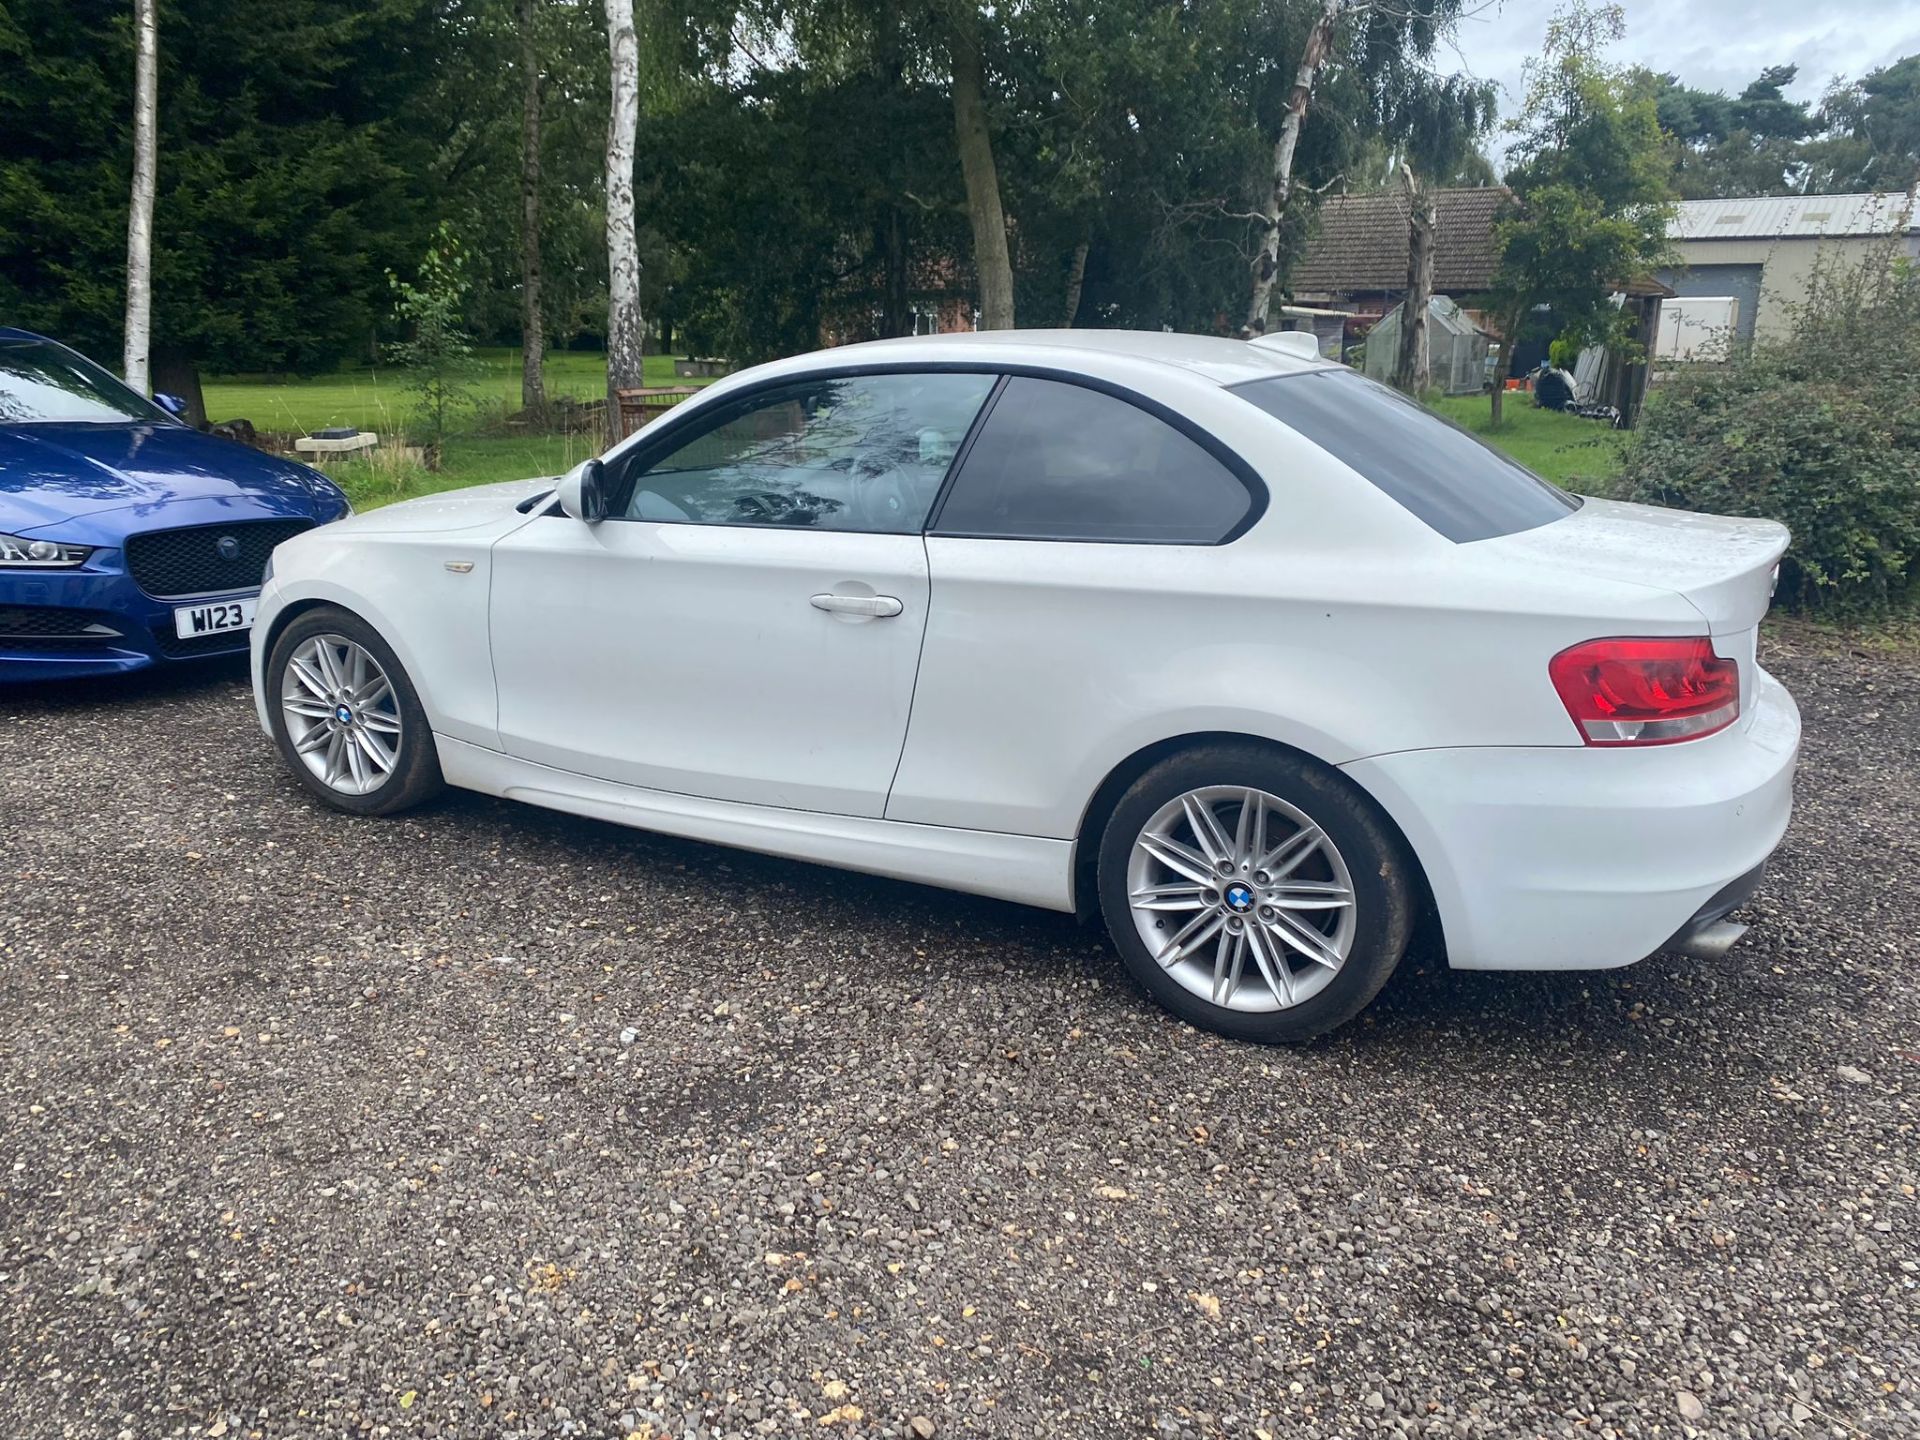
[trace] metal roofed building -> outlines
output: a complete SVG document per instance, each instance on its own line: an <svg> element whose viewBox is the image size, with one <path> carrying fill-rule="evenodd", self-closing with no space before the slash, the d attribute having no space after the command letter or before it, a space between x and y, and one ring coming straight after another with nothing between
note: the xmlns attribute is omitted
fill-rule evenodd
<svg viewBox="0 0 1920 1440"><path fill-rule="evenodd" d="M1780 332L1787 323L1786 307L1804 298L1817 260L1825 254L1839 263L1858 263L1877 245L1892 243L1906 256L1920 258L1920 215L1908 194L1857 194L1741 197L1680 202L1668 233L1685 264L1659 274L1681 299L1668 310L1684 311L1687 297L1732 298L1733 332L1741 341Z"/></svg>

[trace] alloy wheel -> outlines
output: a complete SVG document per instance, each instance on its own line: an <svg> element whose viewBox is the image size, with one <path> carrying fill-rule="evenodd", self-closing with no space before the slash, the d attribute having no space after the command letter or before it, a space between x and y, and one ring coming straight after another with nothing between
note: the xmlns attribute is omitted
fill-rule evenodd
<svg viewBox="0 0 1920 1440"><path fill-rule="evenodd" d="M281 705L289 741L308 770L328 787L345 795L367 795L387 782L399 762L404 730L397 695L380 661L361 644L337 634L319 634L304 641L290 656L282 676Z"/></svg>
<svg viewBox="0 0 1920 1440"><path fill-rule="evenodd" d="M1239 1011L1268 1012L1293 1008L1321 992L1344 965L1353 947L1356 923L1355 893L1349 869L1332 839L1304 811L1272 794L1247 787L1219 786L1190 790L1163 805L1144 825L1129 854L1127 886L1132 918L1149 953L1186 990L1215 1005Z"/></svg>

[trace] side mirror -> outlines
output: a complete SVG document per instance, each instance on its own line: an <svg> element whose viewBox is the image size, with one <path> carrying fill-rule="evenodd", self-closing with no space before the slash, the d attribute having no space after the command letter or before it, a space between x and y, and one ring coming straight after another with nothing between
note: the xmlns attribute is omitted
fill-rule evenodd
<svg viewBox="0 0 1920 1440"><path fill-rule="evenodd" d="M599 458L589 458L567 472L560 480L557 493L562 511L568 516L587 524L597 524L606 517L605 467Z"/></svg>
<svg viewBox="0 0 1920 1440"><path fill-rule="evenodd" d="M176 418L183 418L187 413L189 408L187 402L181 397L166 392L156 392L152 397L155 404Z"/></svg>

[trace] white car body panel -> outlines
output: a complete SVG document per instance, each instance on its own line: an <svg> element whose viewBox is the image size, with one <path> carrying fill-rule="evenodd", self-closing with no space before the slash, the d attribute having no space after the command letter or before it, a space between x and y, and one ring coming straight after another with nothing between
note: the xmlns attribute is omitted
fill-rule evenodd
<svg viewBox="0 0 1920 1440"><path fill-rule="evenodd" d="M334 603L362 616L389 641L415 685L436 733L497 747L497 697L488 655L487 602L493 541L526 522L514 504L543 488L539 482L526 481L476 487L388 506L303 533L275 549L273 579L264 587L254 632L253 661L258 699L262 640L286 605Z"/></svg>
<svg viewBox="0 0 1920 1440"><path fill-rule="evenodd" d="M261 600L253 657L263 726L265 648L283 617L313 602L355 611L387 638L420 692L451 783L601 819L1054 908L1071 910L1087 806L1116 768L1146 748L1193 735L1244 735L1288 745L1341 770L1395 821L1423 868L1456 967L1589 968L1629 963L1656 949L1722 888L1763 861L1787 825L1799 721L1792 700L1756 663L1756 638L1786 534L1779 526L1590 500L1565 519L1488 539L1455 544L1321 447L1222 386L1328 367L1276 349L1194 337L1075 331L932 337L850 347L740 372L609 452L610 465L758 383L862 364L982 367L1060 374L1130 391L1199 425L1247 462L1268 491L1267 509L1245 533L1219 547L985 539L610 520L597 525L513 508L543 482L487 487L384 508L283 544ZM1586 746L1547 676L1549 657L1601 636L1702 636L1740 664L1743 710L1734 727L1685 743L1614 751ZM902 614L885 620L820 612L809 597L834 593L898 597Z"/></svg>
<svg viewBox="0 0 1920 1440"><path fill-rule="evenodd" d="M1439 550L1390 566L1371 556L1318 554L1256 531L1220 549L928 538L935 594L908 740L886 815L915 822L1071 837L1101 779L1132 753L1170 737L1215 732L1246 734L1287 744L1334 765L1365 755L1433 746L1581 744L1545 673L1545 656L1624 624L1640 634L1697 634L1700 617L1678 595L1637 586L1481 575ZM1505 674L1522 654L1535 660L1527 681L1490 713L1475 677ZM1487 618L1524 600L1532 608L1490 628Z"/></svg>
<svg viewBox="0 0 1920 1440"><path fill-rule="evenodd" d="M980 894L1059 911L1073 910L1072 845L1066 842L735 803L623 785L563 771L464 742L450 741L441 745L442 766L449 783L496 796L656 832Z"/></svg>
<svg viewBox="0 0 1920 1440"><path fill-rule="evenodd" d="M552 516L538 519L497 543L492 555L492 659L499 690L499 749L535 762L644 788L792 809L880 818L907 728L928 598L926 550L921 536L619 521L589 527ZM890 618L824 613L810 603L816 593L898 598L903 612Z"/></svg>

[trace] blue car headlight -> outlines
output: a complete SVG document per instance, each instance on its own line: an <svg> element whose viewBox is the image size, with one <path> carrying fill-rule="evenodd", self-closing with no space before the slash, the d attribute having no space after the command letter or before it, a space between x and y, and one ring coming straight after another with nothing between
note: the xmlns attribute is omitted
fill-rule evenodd
<svg viewBox="0 0 1920 1440"><path fill-rule="evenodd" d="M83 564L92 551L92 547L69 544L61 542L28 538L0 533L0 568L33 568L37 569L74 568Z"/></svg>

